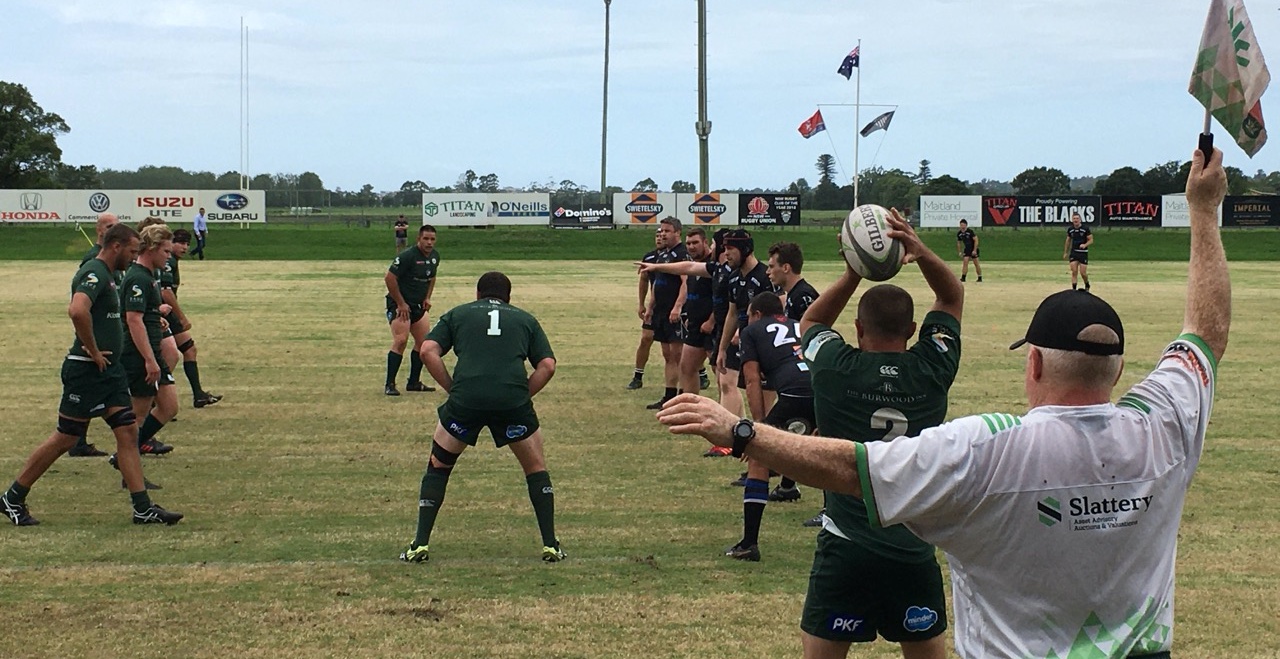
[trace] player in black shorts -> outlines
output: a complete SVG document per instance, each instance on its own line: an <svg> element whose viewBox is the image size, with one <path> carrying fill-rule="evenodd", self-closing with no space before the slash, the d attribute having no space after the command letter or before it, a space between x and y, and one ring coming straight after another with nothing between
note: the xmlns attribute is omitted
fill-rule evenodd
<svg viewBox="0 0 1280 659"><path fill-rule="evenodd" d="M1093 236L1089 227L1082 224L1080 213L1072 213L1072 226L1067 228L1067 238L1064 244L1064 252L1063 259L1069 261L1072 289L1077 289L1077 275L1083 279L1086 292L1091 288L1087 273L1088 259L1088 249L1093 243Z"/></svg>
<svg viewBox="0 0 1280 659"><path fill-rule="evenodd" d="M418 352L430 327L429 312L440 259L434 247L437 235L434 226L424 224L419 230L415 245L397 255L383 278L388 292L386 296L386 314L393 336L393 343L387 355L387 373L384 392L388 396L400 396L396 386L396 379L410 335L414 341L407 391L432 391L436 390L421 381L422 363Z"/></svg>
<svg viewBox="0 0 1280 659"><path fill-rule="evenodd" d="M738 331L748 325L747 311L750 301L758 294L764 292L777 292L767 276L767 266L759 261L754 254L754 242L750 233L740 228L727 233L724 237L728 265L734 268L726 284L729 304L725 324L718 347L717 368L719 374L724 375L726 371L739 371L737 383L739 389L744 389L745 385L740 370Z"/></svg>
<svg viewBox="0 0 1280 659"><path fill-rule="evenodd" d="M768 253L767 272L771 283L785 294L783 313L789 320L800 321L808 308L820 295L801 275L804 259L802 250L798 244L790 242L778 242L770 247ZM796 501L802 498L794 480L783 476L778 486L769 493L769 501L782 502Z"/></svg>
<svg viewBox="0 0 1280 659"><path fill-rule="evenodd" d="M654 341L661 344L664 363L664 393L661 399L647 406L646 409L660 409L663 404L677 394L682 346L680 321L686 294L685 276L658 272L653 278L653 294L650 300L648 315L649 321L653 328ZM688 261L688 252L682 241L682 226L680 220L673 217L664 217L660 222L658 233L663 240L663 246L657 258L657 263L675 263Z"/></svg>
<svg viewBox="0 0 1280 659"><path fill-rule="evenodd" d="M784 316L782 301L773 292L762 292L749 302L748 315L750 323L740 334L742 371L746 384L748 404L754 419L762 419L765 424L803 434L810 434L815 428L813 391L807 365L800 352L799 322ZM743 497L744 526L742 539L726 551L726 555L739 560L760 561L758 538L762 516L769 497L769 468L749 458ZM767 413L762 379L767 379L777 394L777 401Z"/></svg>
<svg viewBox="0 0 1280 659"><path fill-rule="evenodd" d="M977 282L983 282L979 254L979 239L974 231L969 228L967 220L962 219L959 223L959 229L957 233L957 245L958 253L962 260L962 270L960 282L966 281L969 262L973 262L977 276Z"/></svg>
<svg viewBox="0 0 1280 659"><path fill-rule="evenodd" d="M653 328L648 317L649 300L652 290L655 273L640 270L638 277L638 299L637 314L641 322L641 330L640 341L637 347L633 377L626 388L630 390L635 390L643 387L643 379L645 368L648 362L653 341ZM655 233L655 249L645 254L638 263L643 264L657 263L658 257L664 243L664 237L659 233Z"/></svg>

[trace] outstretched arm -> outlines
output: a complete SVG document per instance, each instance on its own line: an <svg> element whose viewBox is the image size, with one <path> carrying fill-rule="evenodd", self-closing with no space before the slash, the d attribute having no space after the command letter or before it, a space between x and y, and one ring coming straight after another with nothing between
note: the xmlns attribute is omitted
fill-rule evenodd
<svg viewBox="0 0 1280 659"><path fill-rule="evenodd" d="M931 310L945 312L959 320L962 314L964 298L964 287L946 263L923 243L914 230L899 214L895 208L890 213L889 221L890 229L888 236L901 242L904 249L903 263L917 263L926 281L935 294L935 302Z"/></svg>
<svg viewBox="0 0 1280 659"><path fill-rule="evenodd" d="M634 263L642 274L651 273L660 273L678 275L709 276L707 263L702 261L679 261L668 263L650 263L639 261Z"/></svg>
<svg viewBox="0 0 1280 659"><path fill-rule="evenodd" d="M1222 151L1215 149L1206 164L1202 151L1196 149L1185 189L1190 212L1191 234L1190 260L1188 273L1186 306L1183 331L1197 335L1207 344L1215 360L1220 360L1226 348L1231 317L1231 287L1226 258L1217 222L1217 209L1226 194L1227 184L1222 162Z"/></svg>

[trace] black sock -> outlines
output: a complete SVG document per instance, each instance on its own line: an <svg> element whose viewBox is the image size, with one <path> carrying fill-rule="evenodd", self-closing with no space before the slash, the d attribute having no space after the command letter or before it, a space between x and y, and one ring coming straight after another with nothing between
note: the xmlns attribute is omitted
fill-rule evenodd
<svg viewBox="0 0 1280 659"><path fill-rule="evenodd" d="M148 414L139 431L138 440L139 445L140 445L153 438L165 424L158 421L153 414Z"/></svg>
<svg viewBox="0 0 1280 659"><path fill-rule="evenodd" d="M427 545L439 511L444 500L449 476L449 472L434 470L429 466L421 481L419 505L418 524L414 542L414 546L420 546Z"/></svg>
<svg viewBox="0 0 1280 659"><path fill-rule="evenodd" d="M86 435L83 432L77 439L76 444L74 448L81 448L79 449L87 448L88 444Z"/></svg>
<svg viewBox="0 0 1280 659"><path fill-rule="evenodd" d="M745 483L743 498L743 511L744 515L743 536L740 545L744 547L757 544L762 517L768 498L768 481L748 478Z"/></svg>
<svg viewBox="0 0 1280 659"><path fill-rule="evenodd" d="M23 503L30 490L28 487L23 486L15 480L5 494L5 497L10 501L14 503Z"/></svg>
<svg viewBox="0 0 1280 659"><path fill-rule="evenodd" d="M638 380L642 380L644 373L644 368L635 368L633 375L633 379Z"/></svg>
<svg viewBox="0 0 1280 659"><path fill-rule="evenodd" d="M1078 283L1074 282L1072 284L1072 289L1075 290L1076 290L1078 285L1076 284Z"/></svg>
<svg viewBox="0 0 1280 659"><path fill-rule="evenodd" d="M184 360L183 364L183 368L192 390L193 394L193 398L201 398L205 393L200 383L199 369L196 361L190 361Z"/></svg>
<svg viewBox="0 0 1280 659"><path fill-rule="evenodd" d="M707 378L708 376L707 369L703 366L698 372L699 377L703 379Z"/></svg>
<svg viewBox="0 0 1280 659"><path fill-rule="evenodd" d="M677 387L666 387L665 390L664 397L663 395L664 400L669 400L673 398L677 395Z"/></svg>
<svg viewBox="0 0 1280 659"><path fill-rule="evenodd" d="M420 383L421 373L423 366L421 359L417 350L410 351L410 365L411 363L408 382L411 383Z"/></svg>
<svg viewBox="0 0 1280 659"><path fill-rule="evenodd" d="M779 487L783 489L794 489L796 486L796 482L788 477L783 476L780 482Z"/></svg>
<svg viewBox="0 0 1280 659"><path fill-rule="evenodd" d="M530 500L533 505L544 547L558 547L558 541L555 534L554 523L554 492L551 480L546 470L527 475L526 479Z"/></svg>
<svg viewBox="0 0 1280 659"><path fill-rule="evenodd" d="M151 508L152 503L145 489L142 491L129 493L134 511L138 513L144 513Z"/></svg>
<svg viewBox="0 0 1280 659"><path fill-rule="evenodd" d="M387 371L386 386L394 386L399 369L403 359L403 355L389 350L387 357Z"/></svg>

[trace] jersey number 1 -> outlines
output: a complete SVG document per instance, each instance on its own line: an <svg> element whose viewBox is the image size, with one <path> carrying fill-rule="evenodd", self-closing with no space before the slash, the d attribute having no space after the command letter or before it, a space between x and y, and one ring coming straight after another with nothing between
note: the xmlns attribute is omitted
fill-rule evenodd
<svg viewBox="0 0 1280 659"><path fill-rule="evenodd" d="M493 336L501 336L501 330L499 324L499 310L495 309L488 312L490 319L490 324L486 335Z"/></svg>

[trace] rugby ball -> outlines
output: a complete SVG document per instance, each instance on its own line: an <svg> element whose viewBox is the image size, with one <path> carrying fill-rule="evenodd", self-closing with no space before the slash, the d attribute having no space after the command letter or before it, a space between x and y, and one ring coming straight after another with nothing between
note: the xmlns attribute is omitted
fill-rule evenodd
<svg viewBox="0 0 1280 659"><path fill-rule="evenodd" d="M898 273L902 266L903 248L901 242L888 236L890 226L888 222L889 211L878 205L869 204L860 206L851 211L842 226L840 234L841 251L844 258L854 272L871 281L887 281Z"/></svg>

